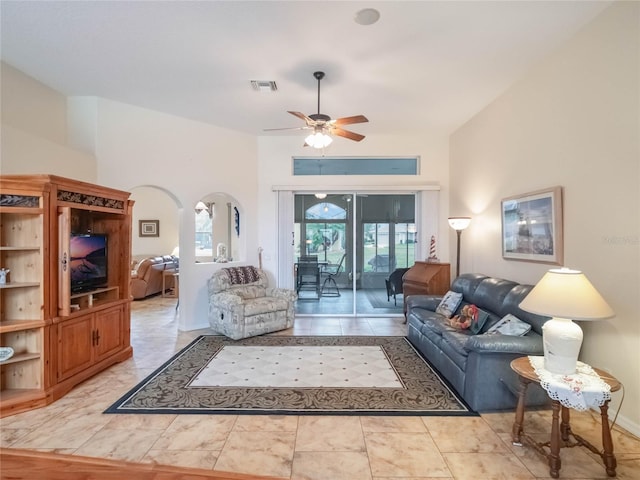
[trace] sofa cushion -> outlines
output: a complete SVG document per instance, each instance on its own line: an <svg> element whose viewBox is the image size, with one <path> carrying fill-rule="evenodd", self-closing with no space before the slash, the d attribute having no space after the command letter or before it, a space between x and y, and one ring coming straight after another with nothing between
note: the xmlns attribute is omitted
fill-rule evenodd
<svg viewBox="0 0 640 480"><path fill-rule="evenodd" d="M476 305L480 308L496 313L500 317L505 314L502 311L503 301L508 294L518 283L507 280L496 278L485 278L478 286L470 298L465 295L465 300Z"/></svg>
<svg viewBox="0 0 640 480"><path fill-rule="evenodd" d="M423 309L413 309L411 315L417 321L414 323L419 323L422 325L417 329L420 331L428 330L433 332L440 336L441 336L443 331L453 328L448 325L446 317L443 316L435 312Z"/></svg>
<svg viewBox="0 0 640 480"><path fill-rule="evenodd" d="M481 282L489 277L485 275L481 274L465 274L458 277L454 280L450 289L456 292L462 293L464 298L468 300L472 297L475 291Z"/></svg>
<svg viewBox="0 0 640 480"><path fill-rule="evenodd" d="M238 296L244 300L253 299L262 297L266 296L266 288L261 286L255 285L247 285L243 286L233 286L226 292L232 293Z"/></svg>
<svg viewBox="0 0 640 480"><path fill-rule="evenodd" d="M244 314L246 317L278 311L287 310L288 306L287 300L283 298L273 297L260 297L258 298L250 299L245 301Z"/></svg>
<svg viewBox="0 0 640 480"><path fill-rule="evenodd" d="M522 320L532 325L532 329L539 334L542 334L542 327L549 317L534 314L520 309L519 305L533 288L533 285L516 285L507 295L504 300L502 311L498 312L503 316L510 313Z"/></svg>
<svg viewBox="0 0 640 480"><path fill-rule="evenodd" d="M462 331L458 330L455 331L445 331L442 336L443 340L440 346L443 352L458 366L463 370L465 369L468 355L468 351L464 347L472 333L467 330Z"/></svg>
<svg viewBox="0 0 640 480"><path fill-rule="evenodd" d="M268 281L267 274L262 270L258 270L258 278L255 282L245 285L236 285L231 283L231 279L229 275L221 270L214 273L208 282L208 291L210 295L235 288L244 288L249 285L250 286L256 285L257 286L266 288L268 285Z"/></svg>

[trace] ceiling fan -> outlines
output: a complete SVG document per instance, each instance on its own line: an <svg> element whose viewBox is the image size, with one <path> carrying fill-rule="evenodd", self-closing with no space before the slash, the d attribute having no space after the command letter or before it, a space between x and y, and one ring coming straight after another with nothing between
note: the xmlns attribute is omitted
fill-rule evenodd
<svg viewBox="0 0 640 480"><path fill-rule="evenodd" d="M332 140L330 135L337 135L351 140L358 141L364 140L365 136L360 134L343 129L342 126L346 125L369 122L365 116L361 115L340 118L333 120L328 115L320 113L320 82L326 74L320 70L313 73L318 83L318 90L317 113L308 116L300 112L290 111L287 112L301 119L305 122L305 126L301 127L285 128L265 129L265 131L288 130L313 130L313 133L306 138L304 146L312 146L315 148L323 148L329 145Z"/></svg>

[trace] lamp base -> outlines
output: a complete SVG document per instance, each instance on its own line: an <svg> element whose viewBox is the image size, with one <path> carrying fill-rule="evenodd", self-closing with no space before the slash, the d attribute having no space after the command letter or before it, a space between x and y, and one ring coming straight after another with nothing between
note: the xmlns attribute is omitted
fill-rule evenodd
<svg viewBox="0 0 640 480"><path fill-rule="evenodd" d="M581 328L570 319L558 318L554 317L546 322L543 326L543 337L545 369L552 373L561 374L571 374L576 372L576 365L583 338L583 333Z"/></svg>

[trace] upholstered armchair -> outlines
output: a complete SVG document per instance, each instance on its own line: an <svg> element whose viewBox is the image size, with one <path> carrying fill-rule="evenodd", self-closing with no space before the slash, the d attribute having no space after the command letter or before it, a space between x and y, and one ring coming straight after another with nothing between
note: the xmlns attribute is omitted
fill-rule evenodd
<svg viewBox="0 0 640 480"><path fill-rule="evenodd" d="M208 281L209 308L208 313L209 322L213 330L235 340L291 328L294 322L294 303L297 298L296 292L292 290L268 287L268 279L265 272L252 266L224 268L214 273Z"/></svg>

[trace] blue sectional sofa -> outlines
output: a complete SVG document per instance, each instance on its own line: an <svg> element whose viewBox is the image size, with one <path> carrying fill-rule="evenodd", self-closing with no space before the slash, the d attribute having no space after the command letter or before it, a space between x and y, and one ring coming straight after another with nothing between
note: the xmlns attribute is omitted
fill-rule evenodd
<svg viewBox="0 0 640 480"><path fill-rule="evenodd" d="M427 295L413 295L407 297L408 339L456 390L475 411L491 411L514 408L517 403L518 379L509 366L513 359L527 355L543 355L542 326L548 318L523 311L518 306L533 287L502 279L489 277L479 274L463 274L453 281L451 290L463 294L463 300L457 311L467 304L473 304L490 314L479 334L473 335L467 330L458 330L450 326L447 318L435 312L443 296ZM489 335L483 334L508 313L533 326L525 336ZM527 404L531 406L549 403L549 398L544 390L537 385L530 385L527 394Z"/></svg>

